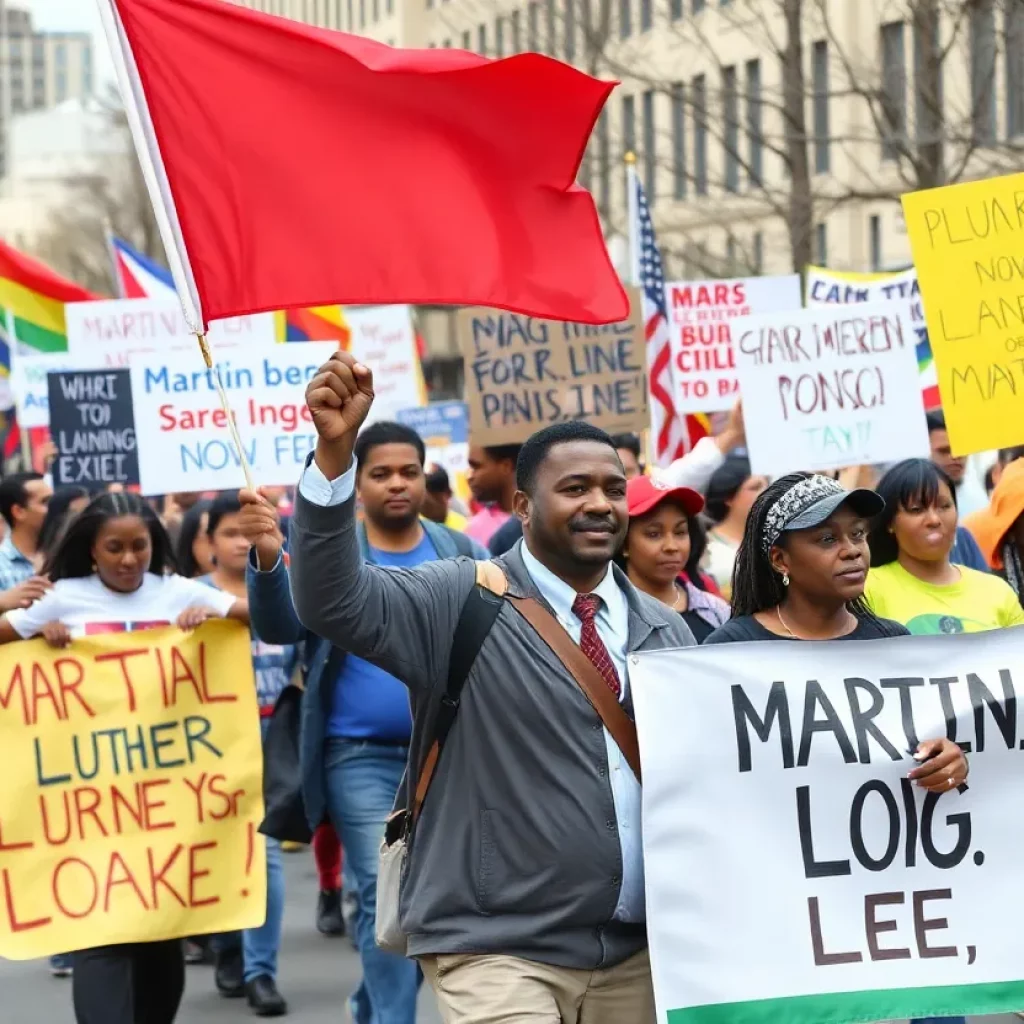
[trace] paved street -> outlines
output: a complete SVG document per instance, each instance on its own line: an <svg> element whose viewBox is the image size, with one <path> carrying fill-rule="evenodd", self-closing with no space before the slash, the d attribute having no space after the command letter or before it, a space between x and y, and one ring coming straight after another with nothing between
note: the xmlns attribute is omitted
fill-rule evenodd
<svg viewBox="0 0 1024 1024"><path fill-rule="evenodd" d="M344 1001L354 988L358 977L357 957L346 939L328 940L319 935L311 924L316 878L310 855L302 853L286 855L287 905L280 986L291 1006L290 1019L305 1024L346 1024ZM17 964L0 960L0 1024L73 1024L69 982L51 979L43 963ZM253 1020L243 1001L224 1001L215 992L210 967L189 967L187 977L187 990L177 1024L238 1024ZM441 1024L429 991L423 991L418 1024ZM1016 1016L974 1018L970 1024L1020 1024Z"/></svg>

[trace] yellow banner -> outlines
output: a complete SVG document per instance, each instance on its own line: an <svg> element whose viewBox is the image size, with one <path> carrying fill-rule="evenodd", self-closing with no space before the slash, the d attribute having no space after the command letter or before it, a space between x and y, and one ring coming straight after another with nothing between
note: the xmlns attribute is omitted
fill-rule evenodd
<svg viewBox="0 0 1024 1024"><path fill-rule="evenodd" d="M1024 173L908 194L903 197L903 208L920 284L931 345L938 372L938 382L952 447L957 456L1024 443Z"/></svg>
<svg viewBox="0 0 1024 1024"><path fill-rule="evenodd" d="M0 647L0 744L6 769L0 776L0 957L19 960L115 943L156 940L257 926L265 920L266 888L265 846L257 830L262 814L262 750L248 630L236 623L214 620L191 634L167 628L93 636L56 651L38 639Z"/></svg>

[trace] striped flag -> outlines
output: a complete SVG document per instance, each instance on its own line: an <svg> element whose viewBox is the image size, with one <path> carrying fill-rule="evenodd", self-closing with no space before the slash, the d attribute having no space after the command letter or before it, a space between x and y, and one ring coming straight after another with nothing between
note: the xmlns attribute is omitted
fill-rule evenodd
<svg viewBox="0 0 1024 1024"><path fill-rule="evenodd" d="M671 362L671 348L662 259L656 243L654 228L643 187L633 165L629 165L630 191L630 230L632 258L634 262L634 281L642 290L652 418L652 448L656 465L664 466L681 457L709 432L708 419L703 416L687 415L681 419L675 408L675 388Z"/></svg>
<svg viewBox="0 0 1024 1024"><path fill-rule="evenodd" d="M177 299L177 295L170 271L139 252L122 239L110 235L109 240L119 294L123 298Z"/></svg>

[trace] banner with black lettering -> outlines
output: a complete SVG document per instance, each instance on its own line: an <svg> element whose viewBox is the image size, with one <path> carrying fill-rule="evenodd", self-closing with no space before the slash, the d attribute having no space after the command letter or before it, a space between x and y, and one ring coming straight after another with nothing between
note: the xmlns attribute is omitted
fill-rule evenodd
<svg viewBox="0 0 1024 1024"><path fill-rule="evenodd" d="M1024 1010L1024 886L1021 882L1024 830L1020 801L1024 772L1024 729L1018 719L1017 686L1024 686L1024 627L992 633L863 641L744 643L631 656L630 666L643 766L643 825L649 937L660 1024L831 1024ZM918 742L947 735L971 753L968 785L936 796L908 780Z"/></svg>

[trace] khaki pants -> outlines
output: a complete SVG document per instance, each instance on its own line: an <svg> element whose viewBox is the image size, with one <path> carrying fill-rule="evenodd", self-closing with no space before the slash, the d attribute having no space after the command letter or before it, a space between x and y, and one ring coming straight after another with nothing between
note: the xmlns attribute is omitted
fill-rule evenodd
<svg viewBox="0 0 1024 1024"><path fill-rule="evenodd" d="M444 1024L654 1024L656 1017L649 957L645 950L615 967L591 971L557 967L502 955L444 955L420 958L421 967L436 995Z"/></svg>

